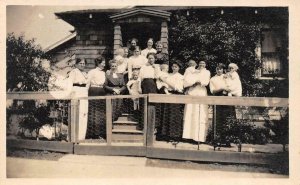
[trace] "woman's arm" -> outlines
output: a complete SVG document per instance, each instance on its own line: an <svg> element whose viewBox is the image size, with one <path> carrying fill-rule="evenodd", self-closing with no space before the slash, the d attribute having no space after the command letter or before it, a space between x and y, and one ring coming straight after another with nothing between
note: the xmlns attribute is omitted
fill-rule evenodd
<svg viewBox="0 0 300 185"><path fill-rule="evenodd" d="M184 88L190 87L197 83L198 83L198 82L195 75L193 73L189 73L184 77L184 81L183 84Z"/></svg>

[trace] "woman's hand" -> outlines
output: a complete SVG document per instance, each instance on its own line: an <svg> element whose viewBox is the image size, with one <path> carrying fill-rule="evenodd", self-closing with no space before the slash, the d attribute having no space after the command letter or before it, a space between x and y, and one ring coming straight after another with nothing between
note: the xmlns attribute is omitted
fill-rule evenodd
<svg viewBox="0 0 300 185"><path fill-rule="evenodd" d="M120 94L120 90L118 89L113 89L114 94L119 95Z"/></svg>

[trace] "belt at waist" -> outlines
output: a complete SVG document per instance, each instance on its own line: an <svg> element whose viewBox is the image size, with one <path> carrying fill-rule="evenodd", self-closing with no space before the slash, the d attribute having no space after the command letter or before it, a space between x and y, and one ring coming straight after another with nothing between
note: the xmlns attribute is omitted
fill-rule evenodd
<svg viewBox="0 0 300 185"><path fill-rule="evenodd" d="M91 87L96 87L103 88L103 85L91 85Z"/></svg>
<svg viewBox="0 0 300 185"><path fill-rule="evenodd" d="M140 70L141 67L133 67L132 70Z"/></svg>
<svg viewBox="0 0 300 185"><path fill-rule="evenodd" d="M82 87L86 87L86 84L82 84L74 83L73 86Z"/></svg>

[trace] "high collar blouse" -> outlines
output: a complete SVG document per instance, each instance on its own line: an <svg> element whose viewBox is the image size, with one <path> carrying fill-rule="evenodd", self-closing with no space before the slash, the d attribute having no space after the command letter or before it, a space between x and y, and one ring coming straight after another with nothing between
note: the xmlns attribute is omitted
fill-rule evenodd
<svg viewBox="0 0 300 185"><path fill-rule="evenodd" d="M74 84L87 84L87 73L85 72L80 71L78 68L73 69L71 72L70 70L69 76L70 77L68 77L70 81Z"/></svg>
<svg viewBox="0 0 300 185"><path fill-rule="evenodd" d="M89 81L91 86L95 85L98 86L102 86L104 84L105 80L105 72L98 67L96 67L96 68L89 71L88 76L88 81Z"/></svg>

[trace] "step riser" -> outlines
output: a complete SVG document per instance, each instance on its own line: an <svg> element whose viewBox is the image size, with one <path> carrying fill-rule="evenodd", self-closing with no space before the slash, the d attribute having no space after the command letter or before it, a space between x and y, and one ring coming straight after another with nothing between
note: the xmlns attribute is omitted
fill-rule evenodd
<svg viewBox="0 0 300 185"><path fill-rule="evenodd" d="M135 140L139 140L143 141L143 136L142 134L138 135L134 134L125 134L113 133L112 136L112 140L115 141L119 140L120 141L124 141Z"/></svg>
<svg viewBox="0 0 300 185"><path fill-rule="evenodd" d="M136 130L139 128L135 125L115 125L114 124L113 129L128 130Z"/></svg>
<svg viewBox="0 0 300 185"><path fill-rule="evenodd" d="M131 117L120 117L116 120L121 121L133 121L135 120Z"/></svg>

